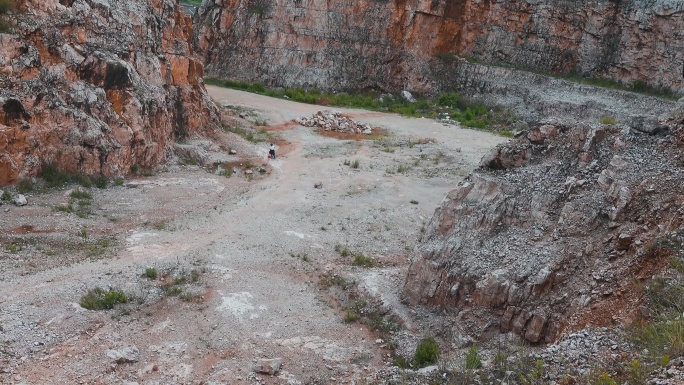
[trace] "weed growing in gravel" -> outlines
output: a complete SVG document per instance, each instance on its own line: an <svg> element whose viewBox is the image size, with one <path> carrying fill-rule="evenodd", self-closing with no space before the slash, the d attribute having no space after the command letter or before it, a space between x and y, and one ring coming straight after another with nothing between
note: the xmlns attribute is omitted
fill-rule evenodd
<svg viewBox="0 0 684 385"><path fill-rule="evenodd" d="M469 350L466 356L464 366L465 370L473 370L482 368L482 362L479 353L479 349L477 345L472 345Z"/></svg>
<svg viewBox="0 0 684 385"><path fill-rule="evenodd" d="M416 200L411 200L410 203L416 205L420 203Z"/></svg>
<svg viewBox="0 0 684 385"><path fill-rule="evenodd" d="M112 309L117 303L125 303L129 301L129 299L123 291L114 289L107 291L101 288L97 287L96 288L89 290L88 293L82 296L79 303L81 307L91 310L105 310Z"/></svg>
<svg viewBox="0 0 684 385"><path fill-rule="evenodd" d="M59 205L54 208L57 211L65 212L70 213L75 213L79 218L84 218L91 214L92 212L91 208L93 199L92 194L86 191L75 190L71 192L70 197L69 203L65 205Z"/></svg>
<svg viewBox="0 0 684 385"><path fill-rule="evenodd" d="M347 290L353 287L355 283L344 278L338 275L333 275L331 276L323 277L321 280L321 286L328 288L334 286L339 287L344 290Z"/></svg>
<svg viewBox="0 0 684 385"><path fill-rule="evenodd" d="M360 161L357 159L355 159L350 165L351 168L356 169L360 168Z"/></svg>
<svg viewBox="0 0 684 385"><path fill-rule="evenodd" d="M12 195L9 191L5 190L0 197L0 200L7 202L11 200L12 199Z"/></svg>
<svg viewBox="0 0 684 385"><path fill-rule="evenodd" d="M27 179L24 179L19 182L16 187L18 193L23 194L29 193L34 191L35 187L32 181Z"/></svg>
<svg viewBox="0 0 684 385"><path fill-rule="evenodd" d="M154 268L147 268L145 271L144 276L149 279L155 280L157 278L158 274L157 270Z"/></svg>
<svg viewBox="0 0 684 385"><path fill-rule="evenodd" d="M607 116L603 116L599 119L599 123L607 125L612 125L616 124L616 120L613 116L605 115Z"/></svg>
<svg viewBox="0 0 684 385"><path fill-rule="evenodd" d="M294 253L290 253L290 255L291 257L299 259L305 262L310 262L310 260L309 256L305 253L300 253L296 254Z"/></svg>
<svg viewBox="0 0 684 385"><path fill-rule="evenodd" d="M155 222L152 226L154 229L160 231L169 230L169 228L170 228L168 223L164 221L157 221L159 222Z"/></svg>
<svg viewBox="0 0 684 385"><path fill-rule="evenodd" d="M397 173L405 173L411 170L412 167L410 165L406 165L402 164L400 165L399 165L397 169Z"/></svg>
<svg viewBox="0 0 684 385"><path fill-rule="evenodd" d="M360 253L353 253L354 259L352 263L354 266L365 267L369 268L378 266L378 265L375 261L375 260Z"/></svg>
<svg viewBox="0 0 684 385"><path fill-rule="evenodd" d="M161 279L162 283L160 287L165 296L174 296L189 302L196 300L199 297L186 289L190 289L190 285L199 283L203 271L193 269L189 271L183 270L174 275L174 269L172 269L162 274Z"/></svg>
<svg viewBox="0 0 684 385"><path fill-rule="evenodd" d="M5 248L8 252L13 253L17 253L22 250L22 245L15 243L10 243L5 246Z"/></svg>
<svg viewBox="0 0 684 385"><path fill-rule="evenodd" d="M433 159L433 163L436 165L438 165L441 161L442 154L440 153L436 155Z"/></svg>
<svg viewBox="0 0 684 385"><path fill-rule="evenodd" d="M388 153L394 153L395 151L395 149L394 148L386 147L381 150L382 151Z"/></svg>
<svg viewBox="0 0 684 385"><path fill-rule="evenodd" d="M260 130L246 129L239 126L227 126L223 126L224 131L229 132L236 134L249 142L256 143L269 141L272 139L273 135L269 132L265 130ZM267 125L265 121L263 121L261 125Z"/></svg>

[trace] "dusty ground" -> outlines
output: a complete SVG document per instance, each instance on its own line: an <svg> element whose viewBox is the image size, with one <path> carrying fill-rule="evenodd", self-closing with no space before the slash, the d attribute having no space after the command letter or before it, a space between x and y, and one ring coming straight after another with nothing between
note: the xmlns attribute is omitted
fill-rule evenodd
<svg viewBox="0 0 684 385"><path fill-rule="evenodd" d="M0 206L0 363L0 383L58 383L143 384L208 383L252 384L347 383L371 381L389 361L387 344L362 323L342 323L345 313L333 292L351 281L402 318L406 346L425 334L398 299L409 257L424 225L447 192L476 165L483 154L504 139L487 133L439 124L426 119L409 119L387 114L343 110L359 121L384 128L385 137L357 140L323 136L289 121L323 108L280 100L209 86L212 97L229 113L244 112L242 123L265 122L279 148L277 160L267 160L267 142L253 144L232 133L218 133L213 141L190 141L184 146L212 160L229 163L238 171L228 178L181 158L150 176L126 179L123 186L89 190L93 196L90 213L83 218L54 208L69 202L71 189L31 195L28 207ZM123 289L134 300L109 311L90 311L78 306L81 296L94 287ZM252 365L260 358L282 357L283 366L278 377L252 373ZM352 265L353 257L342 257L335 246L373 258L381 267L365 268ZM130 362L115 363L112 353L128 347L137 349L139 355ZM155 268L160 277L151 280L143 275L148 268ZM359 160L359 169L344 164ZM238 151L228 156L228 148ZM252 166L253 174L243 172Z"/></svg>

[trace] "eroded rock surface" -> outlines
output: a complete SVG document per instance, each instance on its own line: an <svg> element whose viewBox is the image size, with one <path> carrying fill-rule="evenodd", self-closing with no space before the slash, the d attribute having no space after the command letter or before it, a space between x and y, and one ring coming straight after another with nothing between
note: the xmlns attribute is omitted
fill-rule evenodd
<svg viewBox="0 0 684 385"><path fill-rule="evenodd" d="M111 1L80 0L70 1L45 0L27 0L19 6L18 14L12 18L16 25L13 34L0 34L0 185L38 174L42 162L52 162L69 171L114 176L126 174L132 165L153 167L168 156L175 140L215 127L218 113L210 100L202 83L203 65L194 55L190 43L192 24L190 18L183 13L172 0Z"/></svg>
<svg viewBox="0 0 684 385"><path fill-rule="evenodd" d="M468 57L509 66L559 73L573 72L592 77L603 77L626 83L643 82L681 92L684 87L682 72L684 57L680 42L684 39L684 3L675 0L633 1L584 0L580 1L517 1L441 0L422 2L417 0L387 1L368 0L327 2L322 0L291 1L233 0L208 0L197 12L196 44L205 55L208 74L241 80L260 81L270 85L293 87L304 86L332 89L362 89L375 87L396 91L402 90L431 91L450 84L470 81L460 73L454 74L453 68Z"/></svg>
<svg viewBox="0 0 684 385"><path fill-rule="evenodd" d="M447 196L435 212L413 258L404 289L405 297L410 303L445 309L474 337L486 339L499 331L512 331L531 343L552 342L564 331L580 327L629 323L639 316L640 292L637 284L662 271L673 256L684 252L677 246L684 234L684 194L681 187L684 183L684 130L678 108L664 121L668 123L659 134L651 135L623 126L580 125L568 126L552 122L540 124L511 142L498 147L469 178Z"/></svg>

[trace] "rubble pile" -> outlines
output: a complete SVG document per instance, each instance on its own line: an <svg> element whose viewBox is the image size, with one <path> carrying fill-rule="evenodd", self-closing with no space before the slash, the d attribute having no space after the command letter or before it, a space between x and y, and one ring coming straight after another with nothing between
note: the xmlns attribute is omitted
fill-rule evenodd
<svg viewBox="0 0 684 385"><path fill-rule="evenodd" d="M359 134L370 134L373 132L373 128L368 124L360 124L339 112L327 111L319 111L310 117L302 117L295 119L295 122L306 127L318 127L323 129L326 131L334 131Z"/></svg>

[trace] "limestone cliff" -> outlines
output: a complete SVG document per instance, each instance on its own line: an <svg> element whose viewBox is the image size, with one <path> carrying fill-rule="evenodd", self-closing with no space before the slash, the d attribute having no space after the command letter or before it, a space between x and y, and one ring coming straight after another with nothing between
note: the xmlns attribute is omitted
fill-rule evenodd
<svg viewBox="0 0 684 385"><path fill-rule="evenodd" d="M578 73L586 76L607 78L626 83L641 81L681 93L684 89L684 4L676 0L622 1L598 0L524 0L520 1L472 0L366 0L352 1L294 0L206 0L196 16L195 44L205 57L208 75L240 80L264 82L269 85L293 87L317 87L325 89L356 89L375 88L387 90L438 91L452 87L463 71L457 71L463 56L491 63L557 73Z"/></svg>
<svg viewBox="0 0 684 385"><path fill-rule="evenodd" d="M191 19L178 8L175 0L143 0L127 1L93 0L28 0L18 3L18 11L10 20L14 27L10 34L0 34L0 186L38 173L42 162L52 162L69 171L110 176L126 175L132 165L153 167L168 156L174 140L215 127L217 112L202 83L203 65L194 55L190 44L192 29Z"/></svg>
<svg viewBox="0 0 684 385"><path fill-rule="evenodd" d="M664 124L649 134L623 126L581 125L572 127L554 122L540 124L512 142L500 146L482 161L482 167L448 195L437 209L417 249L405 283L404 293L408 302L447 310L473 335L485 339L494 333L511 330L532 343L552 341L565 330L581 327L629 323L640 317L639 306L643 298L643 288L654 275L665 274L673 259L684 260L684 155L684 102L683 98Z"/></svg>

